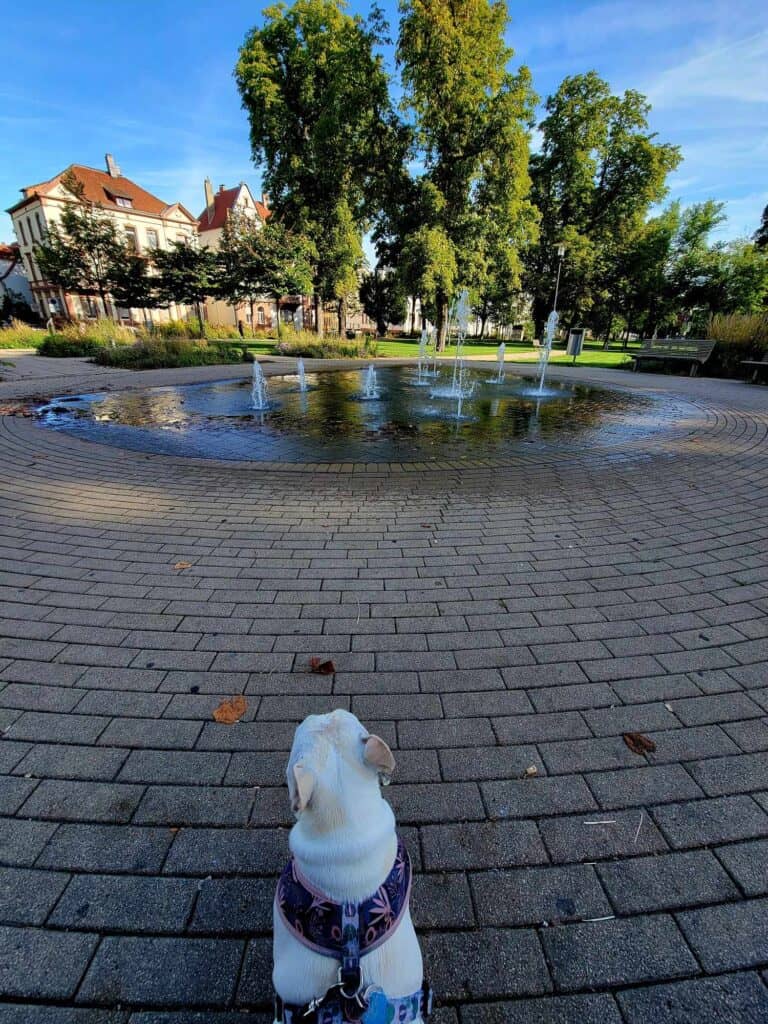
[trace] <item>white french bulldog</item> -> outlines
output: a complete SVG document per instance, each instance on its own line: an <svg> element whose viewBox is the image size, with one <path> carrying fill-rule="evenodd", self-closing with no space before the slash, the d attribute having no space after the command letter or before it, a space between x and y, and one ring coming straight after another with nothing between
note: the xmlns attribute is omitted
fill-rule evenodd
<svg viewBox="0 0 768 1024"><path fill-rule="evenodd" d="M422 999L423 959L409 912L410 862L397 836L393 811L380 792L380 778L386 781L396 765L391 750L382 739L369 733L352 713L338 709L329 714L308 716L296 730L287 770L290 799L297 820L290 833L291 860L280 878L274 905L273 982L277 997L276 1024L301 1020L308 1007L307 1021L393 1019L375 1010L382 1002L397 1003L395 1019L422 1024L428 1012L426 993ZM359 923L360 958L357 996L342 1013L316 1008L339 991L340 967L349 933L350 912ZM354 985L347 980L343 998L352 998Z"/></svg>

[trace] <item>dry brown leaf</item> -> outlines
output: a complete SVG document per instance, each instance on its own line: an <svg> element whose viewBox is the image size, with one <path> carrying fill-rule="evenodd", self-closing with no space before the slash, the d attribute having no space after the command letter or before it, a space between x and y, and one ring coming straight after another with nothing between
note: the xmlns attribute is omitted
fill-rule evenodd
<svg viewBox="0 0 768 1024"><path fill-rule="evenodd" d="M233 724L239 721L245 713L247 709L247 699L242 695L237 695L231 698L223 700L213 712L213 717L216 722L223 724Z"/></svg>
<svg viewBox="0 0 768 1024"><path fill-rule="evenodd" d="M184 570L192 567L192 563L185 561L180 561L175 563L173 567L176 570Z"/></svg>
<svg viewBox="0 0 768 1024"><path fill-rule="evenodd" d="M623 739L625 743L632 752L639 755L646 755L644 754L656 751L656 743L643 734L636 732L628 732L623 734Z"/></svg>
<svg viewBox="0 0 768 1024"><path fill-rule="evenodd" d="M331 660L324 660L318 657L312 657L309 662L310 670L314 673L326 675L334 674L336 670L334 662Z"/></svg>

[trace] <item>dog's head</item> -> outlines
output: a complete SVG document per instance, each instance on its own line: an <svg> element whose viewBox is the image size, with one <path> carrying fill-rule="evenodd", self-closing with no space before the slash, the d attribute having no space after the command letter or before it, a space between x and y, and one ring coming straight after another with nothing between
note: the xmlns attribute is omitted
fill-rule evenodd
<svg viewBox="0 0 768 1024"><path fill-rule="evenodd" d="M287 779L292 809L297 816L308 809L332 817L338 813L340 805L358 797L364 797L365 791L378 790L380 780L386 784L395 768L395 760L389 746L380 737L370 734L353 714L341 708L327 714L309 716L297 727L287 768Z"/></svg>

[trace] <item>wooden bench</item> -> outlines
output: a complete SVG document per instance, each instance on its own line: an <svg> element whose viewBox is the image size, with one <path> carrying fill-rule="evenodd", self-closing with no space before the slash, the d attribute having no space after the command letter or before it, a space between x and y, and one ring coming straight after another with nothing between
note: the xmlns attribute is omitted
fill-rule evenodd
<svg viewBox="0 0 768 1024"><path fill-rule="evenodd" d="M698 370L710 357L716 345L716 341L712 340L681 338L664 338L662 339L646 339L641 349L633 354L634 363L632 371L637 371L642 361L677 363L681 362L690 364L690 376L696 376Z"/></svg>
<svg viewBox="0 0 768 1024"><path fill-rule="evenodd" d="M753 383L757 383L761 372L767 374L768 374L768 349L761 360L748 360L742 361L742 365L752 370L751 380Z"/></svg>

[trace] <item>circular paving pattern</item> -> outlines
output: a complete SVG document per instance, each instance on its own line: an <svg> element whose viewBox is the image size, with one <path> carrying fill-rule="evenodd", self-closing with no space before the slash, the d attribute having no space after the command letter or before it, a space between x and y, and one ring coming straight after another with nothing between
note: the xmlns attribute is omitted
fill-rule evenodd
<svg viewBox="0 0 768 1024"><path fill-rule="evenodd" d="M756 1022L768 1018L768 392L741 384L593 371L594 382L664 399L665 426L625 446L527 450L504 461L271 467L141 454L46 431L18 414L0 419L2 549L0 579L0 1024L229 1024L270 1020L271 903L275 878L285 859L290 815L282 775L295 724L307 713L346 706L395 747L398 769L388 791L417 870L413 910L432 983L440 996L437 1024ZM32 381L19 372L0 385L0 400L205 379L202 374L92 374L82 363ZM234 726L213 721L214 708L234 694L245 694L248 710ZM334 661L334 675L312 673L314 656Z"/></svg>

